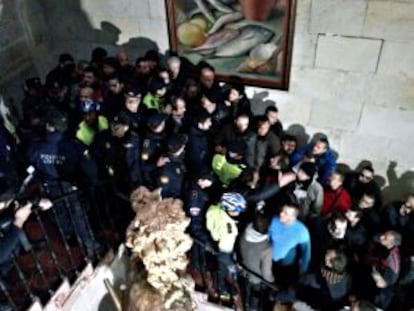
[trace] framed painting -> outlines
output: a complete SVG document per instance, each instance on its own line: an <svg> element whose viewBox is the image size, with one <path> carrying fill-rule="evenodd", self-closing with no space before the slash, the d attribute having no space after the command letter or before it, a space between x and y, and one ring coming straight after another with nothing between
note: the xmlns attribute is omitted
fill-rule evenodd
<svg viewBox="0 0 414 311"><path fill-rule="evenodd" d="M231 81L234 76L237 80L247 85L286 90L288 89L292 49L295 8L295 0L165 0L168 17L169 36L171 51L195 64L204 61L215 67L217 78L221 81Z"/></svg>

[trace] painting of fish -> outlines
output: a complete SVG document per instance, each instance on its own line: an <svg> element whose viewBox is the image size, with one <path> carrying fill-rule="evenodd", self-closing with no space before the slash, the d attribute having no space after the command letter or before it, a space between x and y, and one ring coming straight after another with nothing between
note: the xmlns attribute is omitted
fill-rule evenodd
<svg viewBox="0 0 414 311"><path fill-rule="evenodd" d="M223 45L228 42L232 42L235 38L239 37L239 36L241 32L237 29L227 28L215 33L207 38L206 40L202 45L187 51L194 53L194 52L198 52L202 54L208 54L215 51L217 48Z"/></svg>
<svg viewBox="0 0 414 311"><path fill-rule="evenodd" d="M165 0L167 11L171 50L195 65L203 61L208 63L215 68L217 77L223 81L227 81L236 75L246 84L282 89L286 89L288 85L292 51L294 16L294 12L297 0ZM258 66L242 66L247 63L252 64L251 58L258 53L251 52L256 48L269 46L276 47L269 56ZM266 14L261 14L260 8L266 7Z"/></svg>
<svg viewBox="0 0 414 311"><path fill-rule="evenodd" d="M215 57L234 57L244 55L248 53L252 49L259 44L268 42L274 34L272 31L264 27L257 25L248 25L240 28L239 31L239 35L232 40L228 41L222 45L218 46L214 54Z"/></svg>

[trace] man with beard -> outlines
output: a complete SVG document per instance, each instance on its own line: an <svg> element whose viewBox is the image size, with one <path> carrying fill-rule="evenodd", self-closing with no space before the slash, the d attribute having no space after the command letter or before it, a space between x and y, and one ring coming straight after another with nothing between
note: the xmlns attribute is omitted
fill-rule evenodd
<svg viewBox="0 0 414 311"><path fill-rule="evenodd" d="M243 142L246 145L245 158L247 165L251 167L255 167L255 148L256 144L257 136L254 132L249 129L250 119L247 114L242 113L235 118L232 123L226 124L222 128L218 133L214 140L214 146L215 152L225 154L227 146L232 142L239 141Z"/></svg>
<svg viewBox="0 0 414 311"><path fill-rule="evenodd" d="M311 162L305 162L301 164L297 173L297 180L294 186L293 192L295 196L298 201L301 208L301 216L304 220L308 220L320 216L323 202L323 189L321 185L317 182L315 176L317 168L315 164Z"/></svg>
<svg viewBox="0 0 414 311"><path fill-rule="evenodd" d="M91 66L90 66L83 69L81 81L79 86L82 87L89 87L93 89L93 93L91 97L94 101L101 103L103 100L103 90L101 82L98 75L97 69Z"/></svg>
<svg viewBox="0 0 414 311"><path fill-rule="evenodd" d="M124 82L120 78L118 74L114 74L109 76L107 80L107 90L104 95L103 109L102 112L104 116L111 120L119 113L124 106L125 99L124 94Z"/></svg>
<svg viewBox="0 0 414 311"><path fill-rule="evenodd" d="M270 130L270 123L266 116L262 116L257 119L256 127L257 129L256 131L257 137L255 145L254 156L254 168L258 173L265 162L266 164L266 160L276 155L280 150L280 141L278 137Z"/></svg>
<svg viewBox="0 0 414 311"><path fill-rule="evenodd" d="M344 186L348 191L351 196L353 203L357 203L363 193L367 191L372 192L375 196L376 208L382 208L382 202L381 191L378 185L374 179L374 168L370 165L366 165L361 168L358 172L354 172L347 175L344 182Z"/></svg>

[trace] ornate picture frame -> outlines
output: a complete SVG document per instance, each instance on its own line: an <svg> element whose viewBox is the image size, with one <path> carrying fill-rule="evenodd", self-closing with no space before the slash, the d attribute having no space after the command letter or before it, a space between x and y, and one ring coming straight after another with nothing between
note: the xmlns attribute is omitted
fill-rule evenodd
<svg viewBox="0 0 414 311"><path fill-rule="evenodd" d="M167 12L170 45L171 51L195 64L203 60L215 68L217 78L221 81L231 81L232 77L237 76L240 81L247 85L284 90L289 88L289 76L291 63L294 23L296 0L165 0Z"/></svg>

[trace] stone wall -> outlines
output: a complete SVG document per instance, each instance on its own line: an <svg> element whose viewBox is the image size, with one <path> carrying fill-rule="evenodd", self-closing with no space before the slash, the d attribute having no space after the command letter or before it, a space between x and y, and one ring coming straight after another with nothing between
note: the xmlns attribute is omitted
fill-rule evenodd
<svg viewBox="0 0 414 311"><path fill-rule="evenodd" d="M51 50L55 58L63 51L70 51L78 59L89 60L92 49L98 46L105 48L109 53L113 54L120 48L125 49L130 55L130 61L134 62L137 57L142 56L149 49L155 49L163 53L169 48L168 34L166 26L166 13L163 0L123 0L119 1L99 0L61 0L57 1L51 0L35 0L45 4L42 5L48 7L44 12L48 27L52 31Z"/></svg>
<svg viewBox="0 0 414 311"><path fill-rule="evenodd" d="M17 103L21 97L21 81L25 78L36 75L43 65L48 63L43 61L35 65L34 58L38 55L43 54L42 49L47 41L48 34L44 25L43 14L39 8L33 5L35 1L16 0L12 1L3 1L0 6L0 90L7 102L12 96Z"/></svg>
<svg viewBox="0 0 414 311"><path fill-rule="evenodd" d="M346 162L353 169L363 160L371 160L379 175L379 180L387 187L384 192L398 195L414 189L414 103L414 0L297 0L297 11L290 90L286 92L257 88L248 88L248 94L252 98L256 112L261 113L268 104L277 103L285 127L301 136L301 142L321 131L329 136L333 148L339 153L339 162ZM162 54L169 48L164 0L122 0L118 1L102 0L26 0L27 19L29 23L30 35L27 40L32 46L30 54L41 77L56 61L57 55L64 51L71 51L77 59L89 59L91 49L97 46L103 46L111 53L121 47L130 52L132 62L149 48L158 48Z"/></svg>
<svg viewBox="0 0 414 311"><path fill-rule="evenodd" d="M268 98L277 102L281 112L281 117L287 127L293 124L302 124L310 136L318 132L326 133L330 138L333 147L339 154L339 160L354 168L363 160L371 160L381 178L381 182L387 184L385 191L386 196L394 198L414 189L414 92L414 2L410 0L298 0L290 90L288 93L255 89L250 92L269 92Z"/></svg>

